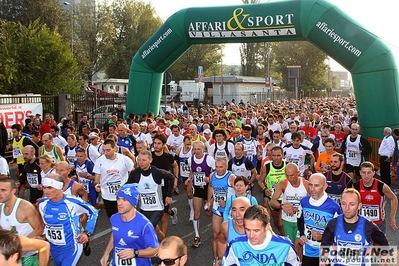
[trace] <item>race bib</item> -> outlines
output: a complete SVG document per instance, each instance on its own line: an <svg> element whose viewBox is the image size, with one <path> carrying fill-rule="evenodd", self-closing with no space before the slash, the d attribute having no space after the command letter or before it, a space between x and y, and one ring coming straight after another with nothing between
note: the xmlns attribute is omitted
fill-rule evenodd
<svg viewBox="0 0 399 266"><path fill-rule="evenodd" d="M159 200L158 192L152 192L150 193L143 193L140 195L141 203L141 209L146 210L150 210L158 208L161 206Z"/></svg>
<svg viewBox="0 0 399 266"><path fill-rule="evenodd" d="M227 196L227 192L218 191L214 191L214 209L216 209L220 206L219 203L220 200L226 201Z"/></svg>
<svg viewBox="0 0 399 266"><path fill-rule="evenodd" d="M136 259L134 258L125 259L121 259L117 254L125 249L115 248L114 261L115 265L118 266L136 266Z"/></svg>
<svg viewBox="0 0 399 266"><path fill-rule="evenodd" d="M47 240L51 243L55 245L64 245L66 244L65 239L65 235L63 225L46 225L45 232Z"/></svg>
<svg viewBox="0 0 399 266"><path fill-rule="evenodd" d="M377 206L371 206L363 205L362 210L362 215L366 218L371 221L376 221L380 220L379 209L379 207Z"/></svg>
<svg viewBox="0 0 399 266"><path fill-rule="evenodd" d="M332 194L328 194L328 197L332 199L340 206L341 206L340 204L340 200L341 196L339 195Z"/></svg>
<svg viewBox="0 0 399 266"><path fill-rule="evenodd" d="M13 157L14 159L21 158L23 155L20 148L18 147L17 147L13 149Z"/></svg>
<svg viewBox="0 0 399 266"><path fill-rule="evenodd" d="M116 194L119 189L121 186L121 181L115 181L113 182L107 182L106 185L107 189L110 194Z"/></svg>
<svg viewBox="0 0 399 266"><path fill-rule="evenodd" d="M193 182L195 186L200 186L202 187L206 185L206 183L204 179L205 175L205 173L201 172L197 173L194 173L193 176L194 182Z"/></svg>
<svg viewBox="0 0 399 266"><path fill-rule="evenodd" d="M188 163L182 162L180 163L180 167L181 173L179 174L183 177L188 177L190 172L190 165L189 167Z"/></svg>
<svg viewBox="0 0 399 266"><path fill-rule="evenodd" d="M37 187L39 184L38 178L38 174L28 173L27 174L27 180L30 186L30 187L34 188L38 188Z"/></svg>
<svg viewBox="0 0 399 266"><path fill-rule="evenodd" d="M89 186L91 181L89 179L83 178L79 178L79 183L83 186L87 193L88 192L89 194Z"/></svg>
<svg viewBox="0 0 399 266"><path fill-rule="evenodd" d="M354 151L350 150L348 152L348 157L352 158L356 158L356 154L358 154Z"/></svg>
<svg viewBox="0 0 399 266"><path fill-rule="evenodd" d="M321 239L320 241L316 240L312 237L312 230L317 231L321 232L320 231L320 230L314 228L308 225L305 225L305 228L304 233L310 245L315 246L320 245Z"/></svg>

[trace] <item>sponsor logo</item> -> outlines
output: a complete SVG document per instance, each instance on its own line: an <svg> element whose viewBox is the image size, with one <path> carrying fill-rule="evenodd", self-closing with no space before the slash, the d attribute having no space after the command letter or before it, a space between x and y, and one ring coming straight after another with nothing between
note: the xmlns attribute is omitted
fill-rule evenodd
<svg viewBox="0 0 399 266"><path fill-rule="evenodd" d="M123 239L124 238L121 238L118 243L118 244L122 246L126 246L127 245Z"/></svg>
<svg viewBox="0 0 399 266"><path fill-rule="evenodd" d="M58 219L61 220L66 220L68 218L68 214L66 213L58 213Z"/></svg>

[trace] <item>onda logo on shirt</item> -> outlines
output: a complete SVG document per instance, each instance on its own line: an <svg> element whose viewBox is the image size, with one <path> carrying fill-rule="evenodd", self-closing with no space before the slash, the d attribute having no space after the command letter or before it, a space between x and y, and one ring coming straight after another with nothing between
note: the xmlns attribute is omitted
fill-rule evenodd
<svg viewBox="0 0 399 266"><path fill-rule="evenodd" d="M272 264L277 264L277 260L275 255L273 253L269 254L253 254L252 252L248 251L247 251L243 253L242 258L238 259L240 260L247 263L252 261L255 260L259 263L267 265Z"/></svg>
<svg viewBox="0 0 399 266"><path fill-rule="evenodd" d="M327 219L326 217L314 212L306 211L304 211L304 220L313 220L315 225L322 226L324 228L327 224Z"/></svg>

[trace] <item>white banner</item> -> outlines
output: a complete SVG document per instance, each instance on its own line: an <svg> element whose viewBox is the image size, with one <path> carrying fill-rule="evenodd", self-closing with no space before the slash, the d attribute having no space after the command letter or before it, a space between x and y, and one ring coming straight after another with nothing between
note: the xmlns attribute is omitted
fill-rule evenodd
<svg viewBox="0 0 399 266"><path fill-rule="evenodd" d="M42 103L18 103L16 104L12 104L0 105L0 119L4 124L7 129L10 129L13 124L19 124L23 127L25 124L25 119L30 117L31 115L35 116L37 114L43 115L43 110Z"/></svg>

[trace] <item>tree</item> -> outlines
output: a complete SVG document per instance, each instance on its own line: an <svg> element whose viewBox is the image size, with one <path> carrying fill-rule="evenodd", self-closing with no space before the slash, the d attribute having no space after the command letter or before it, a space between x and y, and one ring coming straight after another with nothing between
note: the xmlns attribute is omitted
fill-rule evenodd
<svg viewBox="0 0 399 266"><path fill-rule="evenodd" d="M221 75L221 68L220 64L222 60L222 55L221 50L223 46L218 44L198 44L190 47L188 51L178 59L172 67L168 70L172 75L174 80L182 80L193 79L197 77L197 72L198 66L202 66L204 70L204 76L217 75Z"/></svg>
<svg viewBox="0 0 399 266"><path fill-rule="evenodd" d="M71 93L79 92L82 84L79 73L79 67L68 46L56 31L52 31L37 21L26 27L20 23L12 22L2 22L0 31L2 36L6 36L7 42L4 38L0 38L1 61L5 57L7 63L0 67L0 77L4 77L0 81L0 85L1 93L13 94L14 93L33 93L48 94Z"/></svg>
<svg viewBox="0 0 399 266"><path fill-rule="evenodd" d="M107 51L108 56L106 60L107 62L105 70L108 77L119 78L128 78L130 67L132 57L141 46L161 25L161 19L156 15L153 7L149 4L133 0L123 0L121 1L114 1L110 7L111 12L107 15L112 18L113 26L113 35L111 40L112 44Z"/></svg>
<svg viewBox="0 0 399 266"><path fill-rule="evenodd" d="M281 42L276 44L273 50L273 56L275 60L273 64L276 68L276 70L282 73L282 87L287 88L287 66L294 65L301 65L300 76L300 86L299 88L305 92L312 91L320 91L325 89L329 86L327 78L327 67L326 63L327 55L319 49L308 42Z"/></svg>
<svg viewBox="0 0 399 266"><path fill-rule="evenodd" d="M259 75L259 61L260 63L259 51L260 47L261 47L259 43L243 43L240 48L241 64L241 74L245 76L255 76ZM254 4L259 3L259 0L243 0L241 1L245 4Z"/></svg>

